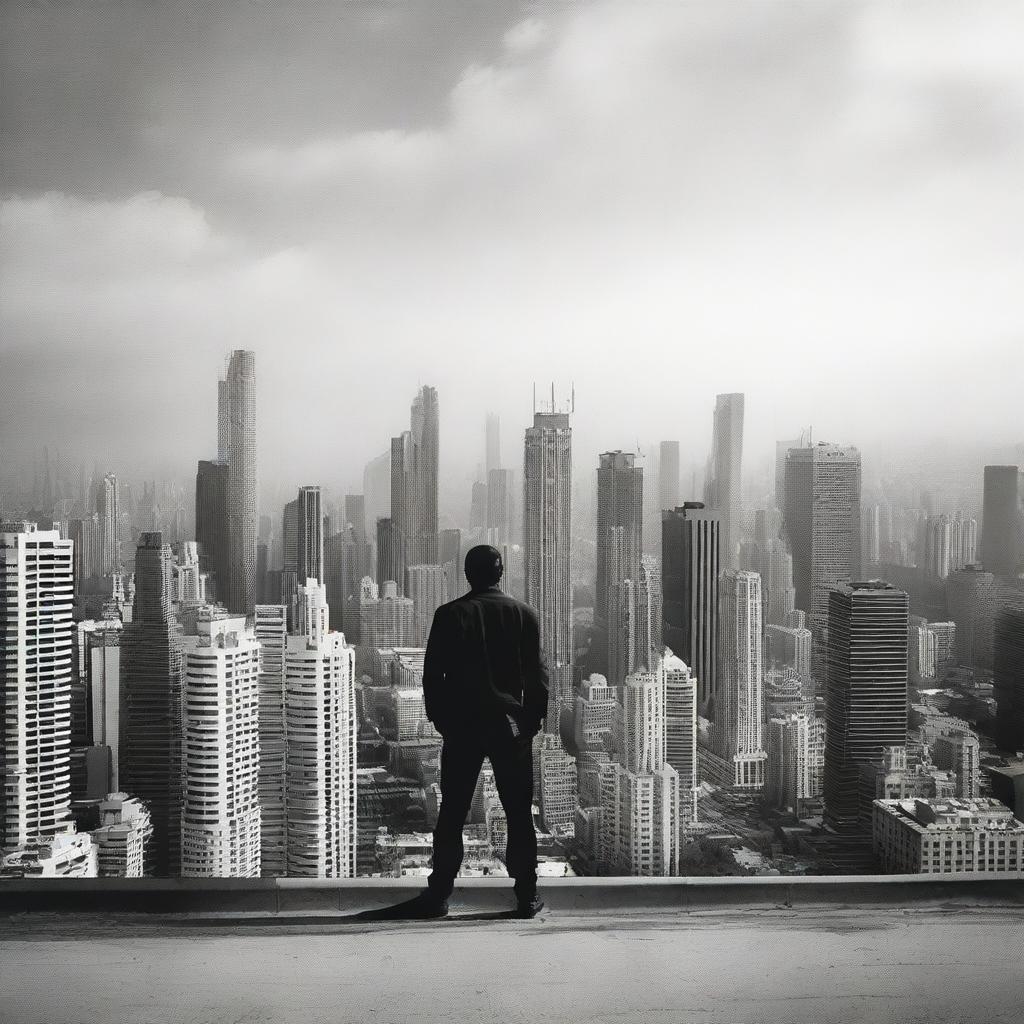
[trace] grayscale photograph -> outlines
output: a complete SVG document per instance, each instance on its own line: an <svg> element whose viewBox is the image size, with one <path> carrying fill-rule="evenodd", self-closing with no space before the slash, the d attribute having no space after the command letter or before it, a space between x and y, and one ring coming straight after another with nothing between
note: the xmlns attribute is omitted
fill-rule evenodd
<svg viewBox="0 0 1024 1024"><path fill-rule="evenodd" d="M0 0L0 1021L6 1024L1011 1024L1024 1020L1024 5L1003 0Z"/></svg>

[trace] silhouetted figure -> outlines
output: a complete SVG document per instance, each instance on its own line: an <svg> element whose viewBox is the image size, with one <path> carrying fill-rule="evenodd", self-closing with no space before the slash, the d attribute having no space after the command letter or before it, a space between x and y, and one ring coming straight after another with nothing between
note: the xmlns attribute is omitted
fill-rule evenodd
<svg viewBox="0 0 1024 1024"><path fill-rule="evenodd" d="M518 916L533 917L543 906L537 895L537 847L532 815L533 787L532 740L540 728L547 707L548 675L541 650L538 619L531 607L503 593L497 586L504 570L500 551L484 544L468 551L464 569L472 591L436 609L426 651L423 682L426 713L443 737L440 780L441 804L433 841L433 868L426 892L383 913L392 918L443 917L463 858L462 833L484 758L489 758L507 822L506 868L514 880Z"/></svg>

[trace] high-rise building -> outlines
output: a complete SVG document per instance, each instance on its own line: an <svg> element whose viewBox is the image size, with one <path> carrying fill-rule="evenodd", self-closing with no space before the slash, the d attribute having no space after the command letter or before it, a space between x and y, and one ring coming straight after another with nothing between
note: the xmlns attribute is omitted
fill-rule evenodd
<svg viewBox="0 0 1024 1024"><path fill-rule="evenodd" d="M199 461L196 481L196 539L199 546L200 568L213 583L213 596L224 604L228 599L229 564L228 467L227 462Z"/></svg>
<svg viewBox="0 0 1024 1024"><path fill-rule="evenodd" d="M697 676L700 706L703 710L717 693L717 632L719 572L719 516L698 502L686 502L682 507L662 512L662 579L664 619L664 643L681 657Z"/></svg>
<svg viewBox="0 0 1024 1024"><path fill-rule="evenodd" d="M806 714L792 713L781 717L772 717L767 724L767 758L765 776L765 795L773 805L790 811L799 816L805 801L813 796L810 751L810 730L811 720Z"/></svg>
<svg viewBox="0 0 1024 1024"><path fill-rule="evenodd" d="M804 441L802 437L791 440L776 440L775 470L775 503L777 508L783 511L786 507L786 465L789 449L804 447Z"/></svg>
<svg viewBox="0 0 1024 1024"><path fill-rule="evenodd" d="M652 671L630 674L622 687L622 712L620 750L623 765L627 770L637 773L651 773L666 763L666 673L663 660Z"/></svg>
<svg viewBox="0 0 1024 1024"><path fill-rule="evenodd" d="M768 624L765 628L766 660L772 669L793 669L805 684L811 681L811 656L812 640L810 631L805 628L792 627Z"/></svg>
<svg viewBox="0 0 1024 1024"><path fill-rule="evenodd" d="M763 697L762 605L759 574L750 571L730 570L723 573L720 583L720 609L719 614L720 644L718 666L719 682L714 711L717 753L733 765L734 785L739 788L754 789L763 787L766 755L763 748L762 727L764 703Z"/></svg>
<svg viewBox="0 0 1024 1024"><path fill-rule="evenodd" d="M993 573L983 570L976 563L950 575L946 582L947 612L954 623L955 660L958 664L990 672L993 664L993 626L998 607L999 580Z"/></svg>
<svg viewBox="0 0 1024 1024"><path fill-rule="evenodd" d="M74 624L72 618L74 582L73 543L54 530L38 530L35 523L0 523L0 713L3 719L0 736L0 848L40 842L68 829L70 818L71 696Z"/></svg>
<svg viewBox="0 0 1024 1024"><path fill-rule="evenodd" d="M525 433L524 468L524 529L526 600L537 612L540 620L541 641L550 671L550 691L546 730L557 735L560 710L563 703L571 698L573 642L570 558L571 546L571 429L569 413L534 413L534 423Z"/></svg>
<svg viewBox="0 0 1024 1024"><path fill-rule="evenodd" d="M319 486L304 486L299 489L297 500L296 567L299 582L312 578L324 583L323 547L324 543L323 517L321 507L321 494Z"/></svg>
<svg viewBox="0 0 1024 1024"><path fill-rule="evenodd" d="M437 564L438 524L439 408L436 388L425 386L416 395L411 408L411 429L392 439L391 452L391 516L395 539L399 574L394 578L400 589L404 587L405 579L404 570L410 564Z"/></svg>
<svg viewBox="0 0 1024 1024"><path fill-rule="evenodd" d="M785 622L787 615L795 609L795 589L793 585L793 563L792 556L785 541L778 537L769 537L759 549L759 555L757 571L761 575L764 606L764 618L766 623L781 624Z"/></svg>
<svg viewBox="0 0 1024 1024"><path fill-rule="evenodd" d="M721 559L723 568L734 568L737 564L737 546L739 542L742 513L741 473L744 413L744 396L741 392L716 395L713 428L712 448L705 487L705 505L719 513L721 525Z"/></svg>
<svg viewBox="0 0 1024 1024"><path fill-rule="evenodd" d="M500 419L498 415L493 413L488 413L486 419L486 438L485 469L489 481L491 472L502 467L500 437Z"/></svg>
<svg viewBox="0 0 1024 1024"><path fill-rule="evenodd" d="M697 682L686 664L670 652L666 652L663 664L665 676L665 760L679 775L679 799L685 821L696 821L697 765Z"/></svg>
<svg viewBox="0 0 1024 1024"><path fill-rule="evenodd" d="M985 570L999 576L1014 576L1020 571L1024 560L1024 474L1017 465L985 466L981 547L981 558Z"/></svg>
<svg viewBox="0 0 1024 1024"><path fill-rule="evenodd" d="M993 669L994 693L996 701L996 739L1000 748L1009 752L1024 750L1024 607L1013 607L1008 605L1003 607L996 616L993 643Z"/></svg>
<svg viewBox="0 0 1024 1024"><path fill-rule="evenodd" d="M905 745L907 736L908 636L908 594L882 581L836 585L829 594L824 795L826 822L836 833L858 833L858 778L861 767L876 758L882 747Z"/></svg>
<svg viewBox="0 0 1024 1024"><path fill-rule="evenodd" d="M639 584L636 591L636 626L635 661L629 668L652 668L664 653L663 628L663 597L660 561L653 556L643 555L641 558Z"/></svg>
<svg viewBox="0 0 1024 1024"><path fill-rule="evenodd" d="M242 616L200 623L200 636L191 638L185 655L184 696L183 787L181 829L182 875L191 877L244 878L261 877L261 814L259 796L259 692L260 644Z"/></svg>
<svg viewBox="0 0 1024 1024"><path fill-rule="evenodd" d="M148 846L152 835L152 828L149 811L142 802L123 793L114 791L98 803L100 827L91 831L91 836L98 855L98 877L115 877L119 878L142 877L146 874Z"/></svg>
<svg viewBox="0 0 1024 1024"><path fill-rule="evenodd" d="M815 646L812 668L819 677L822 673L830 589L838 581L858 579L861 571L861 529L860 525L861 473L860 453L856 448L819 442L814 447L789 449L786 463L784 526L792 555L796 607L806 611Z"/></svg>
<svg viewBox="0 0 1024 1024"><path fill-rule="evenodd" d="M414 647L417 635L414 604L412 599L398 596L394 581L387 581L380 591L370 578L364 578L361 587L360 610L360 642L363 647L376 648Z"/></svg>
<svg viewBox="0 0 1024 1024"><path fill-rule="evenodd" d="M100 540L102 559L103 575L108 575L118 570L121 565L120 542L121 532L119 480L113 473L108 473L99 484L97 491L97 511L99 518Z"/></svg>
<svg viewBox="0 0 1024 1024"><path fill-rule="evenodd" d="M282 605L260 605L255 606L255 635L260 647L259 692L259 729L260 751L259 774L259 800L261 808L261 877L283 876L287 871L286 814L285 652L287 644L287 609Z"/></svg>
<svg viewBox="0 0 1024 1024"><path fill-rule="evenodd" d="M951 571L955 572L977 561L978 525L976 519L960 511L956 511L953 515L951 523Z"/></svg>
<svg viewBox="0 0 1024 1024"><path fill-rule="evenodd" d="M289 638L285 659L287 734L287 871L290 876L334 878L354 877L356 872L356 724L354 678L354 653L338 632L318 635L311 633Z"/></svg>
<svg viewBox="0 0 1024 1024"><path fill-rule="evenodd" d="M540 779L539 793L541 815L545 828L551 831L565 828L573 824L578 794L578 777L576 761L565 749L559 737L546 732L539 734L535 741L539 748L536 753Z"/></svg>
<svg viewBox="0 0 1024 1024"><path fill-rule="evenodd" d="M235 350L230 354L226 376L228 411L228 471L229 583L226 605L234 612L251 613L255 605L256 557L258 525L255 354L247 350Z"/></svg>
<svg viewBox="0 0 1024 1024"><path fill-rule="evenodd" d="M387 581L392 581L398 586L400 582L404 584L405 565L401 555L401 545L392 518L380 518L376 524L376 580L378 587L382 588Z"/></svg>
<svg viewBox="0 0 1024 1024"><path fill-rule="evenodd" d="M99 546L99 536L98 523L95 515L69 519L68 527L68 538L74 543L74 561L75 593L77 597L83 593L85 580L94 574L96 563L100 556L96 550Z"/></svg>
<svg viewBox="0 0 1024 1024"><path fill-rule="evenodd" d="M181 628L174 613L171 598L172 557L169 545L163 544L161 533L142 533L135 556L135 593L131 623L123 628L121 643L121 753L119 771L121 788L144 802L150 812L153 826L152 853L153 872L158 876L177 875L180 869L180 831L182 768L182 682L183 660Z"/></svg>
<svg viewBox="0 0 1024 1024"><path fill-rule="evenodd" d="M611 735L614 727L617 704L616 687L608 685L607 678L598 674L592 674L589 679L583 682L580 693L574 698L574 738L577 747L580 751L590 749L601 750L604 746L605 737Z"/></svg>
<svg viewBox="0 0 1024 1024"><path fill-rule="evenodd" d="M680 497L680 449L678 441L661 441L659 449L658 488L659 510L673 509L679 505Z"/></svg>
<svg viewBox="0 0 1024 1024"><path fill-rule="evenodd" d="M448 600L448 583L444 568L439 565L414 565L407 568L407 595L413 603L417 646L426 646L435 611Z"/></svg>
<svg viewBox="0 0 1024 1024"><path fill-rule="evenodd" d="M390 446L387 450L366 464L363 475L363 487L365 518L368 530L379 518L391 516L391 454Z"/></svg>
<svg viewBox="0 0 1024 1024"><path fill-rule="evenodd" d="M924 526L925 532L925 545L924 570L930 579L944 579L949 576L954 564L954 554L952 544L952 523L947 515L929 517Z"/></svg>
<svg viewBox="0 0 1024 1024"><path fill-rule="evenodd" d="M600 862L603 873L637 876L670 876L679 874L680 804L680 779L675 769L665 763L652 773L634 773L614 761L600 766L601 810Z"/></svg>

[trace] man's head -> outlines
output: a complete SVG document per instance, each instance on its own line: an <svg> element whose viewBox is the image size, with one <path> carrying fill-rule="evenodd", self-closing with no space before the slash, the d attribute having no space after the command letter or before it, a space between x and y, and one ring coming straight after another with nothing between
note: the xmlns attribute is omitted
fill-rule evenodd
<svg viewBox="0 0 1024 1024"><path fill-rule="evenodd" d="M472 589L479 590L496 585L501 579L503 572L503 563L501 553L491 545L478 545L469 550L465 559L465 575Z"/></svg>

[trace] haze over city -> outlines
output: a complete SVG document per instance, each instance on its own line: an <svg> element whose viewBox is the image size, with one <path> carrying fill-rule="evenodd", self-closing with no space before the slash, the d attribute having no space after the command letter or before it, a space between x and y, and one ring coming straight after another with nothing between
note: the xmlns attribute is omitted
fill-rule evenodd
<svg viewBox="0 0 1024 1024"><path fill-rule="evenodd" d="M134 473L187 474L215 432L211 384L231 347L258 351L261 480L289 486L312 478L350 487L400 421L408 397L424 382L440 390L444 474L461 482L480 459L479 427L489 409L503 416L509 465L517 462L512 440L529 421L532 383L577 384L576 465L591 466L598 451L678 436L697 462L707 450L714 393L747 392L747 467L767 463L775 440L813 423L816 437L885 448L968 440L1013 454L1024 365L1020 308L1024 74L1015 45L1024 15L1008 4L635 4L413 5L385 3L215 9L144 5L10 5L3 16L5 158L3 162L2 435L9 458L42 443Z"/></svg>

